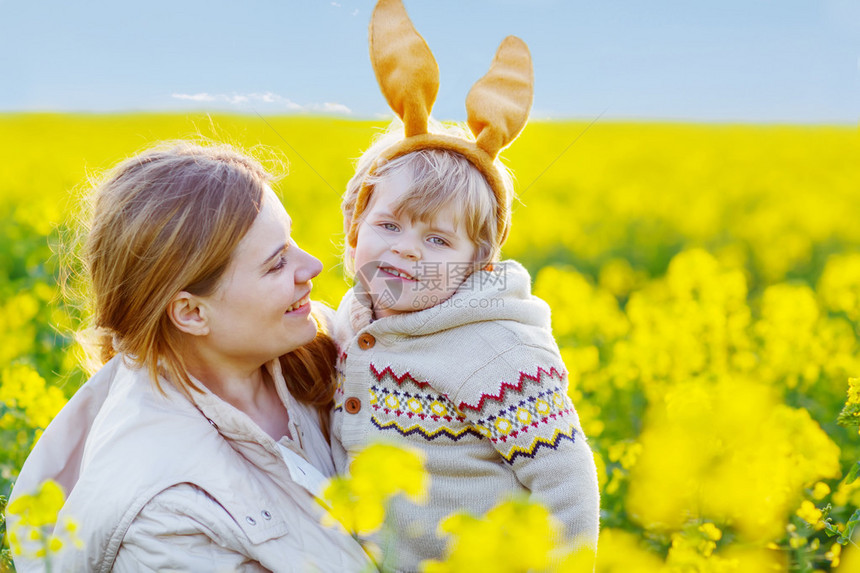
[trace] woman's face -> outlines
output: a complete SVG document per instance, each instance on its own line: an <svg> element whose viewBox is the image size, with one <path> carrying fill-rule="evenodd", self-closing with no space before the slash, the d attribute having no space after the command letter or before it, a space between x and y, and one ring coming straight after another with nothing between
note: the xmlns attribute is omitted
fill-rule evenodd
<svg viewBox="0 0 860 573"><path fill-rule="evenodd" d="M237 246L231 261L214 293L205 298L209 316L209 332L207 344L227 360L259 365L312 341L316 333L316 324L310 315L310 302L311 280L321 272L322 266L319 260L300 249L291 237L291 220L274 192L268 187L263 198L261 209L252 226Z"/></svg>

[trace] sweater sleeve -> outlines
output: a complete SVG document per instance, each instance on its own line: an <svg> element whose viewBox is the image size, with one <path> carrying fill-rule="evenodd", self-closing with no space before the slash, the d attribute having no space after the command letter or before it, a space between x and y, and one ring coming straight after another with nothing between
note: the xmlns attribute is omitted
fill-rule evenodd
<svg viewBox="0 0 860 573"><path fill-rule="evenodd" d="M216 501L203 491L189 484L181 484L166 490L151 500L142 510L131 524L123 540L112 569L117 572L134 571L237 571L246 573L267 571L262 566L242 553L240 545L235 542L236 536L228 527L233 518Z"/></svg>
<svg viewBox="0 0 860 573"><path fill-rule="evenodd" d="M573 405L567 394L567 374L557 354L541 348L520 345L513 352L500 355L473 374L463 387L457 398L458 409L481 434L489 441L534 499L544 504L563 526L564 541L576 547L596 547L599 523L599 491L595 462Z"/></svg>

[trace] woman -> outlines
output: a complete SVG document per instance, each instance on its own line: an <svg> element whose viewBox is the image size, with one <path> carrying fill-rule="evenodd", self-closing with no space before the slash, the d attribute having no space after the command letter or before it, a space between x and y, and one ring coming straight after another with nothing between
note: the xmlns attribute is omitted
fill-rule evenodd
<svg viewBox="0 0 860 573"><path fill-rule="evenodd" d="M124 162L96 190L93 221L84 256L92 283L94 326L103 331L102 358L106 363L76 394L47 429L23 467L11 497L33 492L44 479L56 479L69 494L58 521L74 518L84 549L69 546L52 559L56 571L180 570L185 571L356 571L368 564L362 549L347 535L320 525L323 510L314 497L324 477L334 472L325 428L333 394L332 371L336 350L311 313L311 281L322 269L318 260L301 250L290 237L292 222L268 184L269 177L259 163L224 146L209 148L183 142L170 148L152 150ZM16 555L18 570L41 565Z"/></svg>

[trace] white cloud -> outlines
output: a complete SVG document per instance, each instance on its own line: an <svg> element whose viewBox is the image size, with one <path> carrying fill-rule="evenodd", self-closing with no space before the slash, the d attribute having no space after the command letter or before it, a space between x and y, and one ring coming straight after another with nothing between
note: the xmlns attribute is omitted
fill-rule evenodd
<svg viewBox="0 0 860 573"><path fill-rule="evenodd" d="M351 114L351 109L342 104L330 102L326 102L321 104L312 104L306 107L307 110L312 111L317 111L325 113L347 114Z"/></svg>
<svg viewBox="0 0 860 573"><path fill-rule="evenodd" d="M214 101L215 97L205 93L200 93L196 94L172 94L172 97L177 99L195 101Z"/></svg>
<svg viewBox="0 0 860 573"><path fill-rule="evenodd" d="M335 2L331 2L331 5L335 7L340 8L342 5L339 3Z"/></svg>
<svg viewBox="0 0 860 573"><path fill-rule="evenodd" d="M359 9L356 9L350 14L354 17L358 15L359 13Z"/></svg>
<svg viewBox="0 0 860 573"><path fill-rule="evenodd" d="M342 104L332 102L314 103L302 105L280 95L270 92L265 93L231 94L211 94L205 93L189 94L173 93L172 98L180 100L198 102L226 103L231 106L244 107L265 106L265 111L270 111L274 108L296 112L312 112L342 114L352 114L351 109Z"/></svg>

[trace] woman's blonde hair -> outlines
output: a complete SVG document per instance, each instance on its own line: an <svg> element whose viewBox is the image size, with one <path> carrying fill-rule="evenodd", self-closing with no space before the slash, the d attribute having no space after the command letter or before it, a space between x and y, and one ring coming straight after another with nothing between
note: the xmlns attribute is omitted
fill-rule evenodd
<svg viewBox="0 0 860 573"><path fill-rule="evenodd" d="M383 179L401 173L407 173L411 182L409 189L394 208L420 220L430 219L447 206L454 205L456 213L462 214L456 224L464 224L469 237L477 247L474 262L476 269L499 260L498 232L496 196L482 173L464 156L452 150L430 148L418 150L395 158L377 167L371 176L369 171L380 154L404 137L402 123L397 119L379 135L357 161L355 173L348 183L342 201L341 208L344 218L344 232L349 232L359 192L363 184L372 188ZM473 140L470 132L461 126L443 123L430 119L429 132ZM495 163L507 192L508 212L513 200L513 179L508 169L497 159ZM346 270L352 274L351 259L347 256L344 261Z"/></svg>
<svg viewBox="0 0 860 573"><path fill-rule="evenodd" d="M271 176L258 161L227 145L202 145L190 142L175 142L146 151L121 163L95 188L92 221L84 249L84 262L90 278L93 321L99 332L102 363L119 353L147 370L157 388L159 374L165 375L183 391L201 391L189 378L182 353L180 332L169 319L167 308L174 296L183 290L202 297L213 293L226 269L236 248L257 217ZM316 406L325 420L334 392L333 377L336 348L322 328L313 342L280 358L289 389L298 400Z"/></svg>

